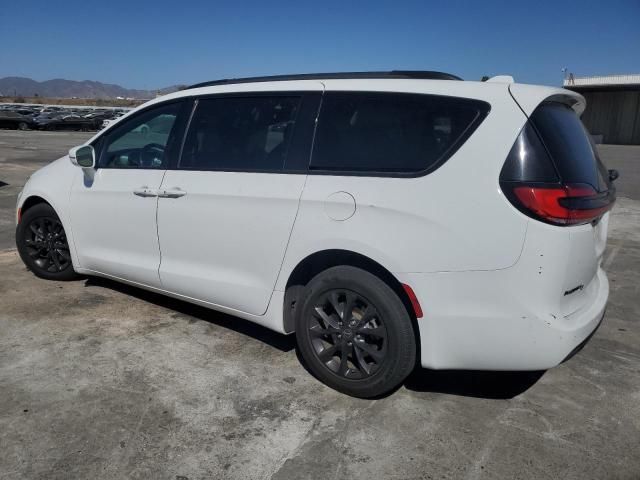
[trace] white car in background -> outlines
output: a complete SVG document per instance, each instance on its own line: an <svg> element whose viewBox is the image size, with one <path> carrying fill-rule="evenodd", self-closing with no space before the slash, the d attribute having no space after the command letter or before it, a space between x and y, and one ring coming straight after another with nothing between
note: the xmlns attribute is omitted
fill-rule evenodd
<svg viewBox="0 0 640 480"><path fill-rule="evenodd" d="M151 101L32 176L18 199L16 243L23 261L39 277L57 280L75 279L78 274L103 276L225 312L283 333L295 333L302 358L316 377L335 389L359 397L376 397L397 388L416 365L436 369L533 370L555 367L585 343L603 318L609 290L607 278L600 265L606 242L609 212L615 200L614 171L607 172L578 117L585 107L584 97L567 90L513 83L509 76L474 83L436 72L379 72L373 73L304 75L219 81L199 85Z"/></svg>
<svg viewBox="0 0 640 480"><path fill-rule="evenodd" d="M110 126L110 125L114 123L122 117L120 116L110 119L107 119L103 120L101 126L101 130L103 130Z"/></svg>

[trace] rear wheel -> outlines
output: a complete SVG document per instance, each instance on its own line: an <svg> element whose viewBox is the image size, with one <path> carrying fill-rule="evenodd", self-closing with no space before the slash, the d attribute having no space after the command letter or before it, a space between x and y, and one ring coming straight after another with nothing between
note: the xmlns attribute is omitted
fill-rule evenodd
<svg viewBox="0 0 640 480"><path fill-rule="evenodd" d="M47 204L38 204L25 211L16 229L16 242L19 254L27 267L38 277L53 280L71 280L78 277L73 268L68 241L62 223L52 207Z"/></svg>
<svg viewBox="0 0 640 480"><path fill-rule="evenodd" d="M21 130L28 130L28 124L25 122L19 122L18 125L18 129Z"/></svg>
<svg viewBox="0 0 640 480"><path fill-rule="evenodd" d="M346 394L363 398L380 396L398 387L414 368L416 356L415 336L409 315L401 300L389 286L377 277L363 270L348 266L329 268L312 279L305 289L303 304L296 318L296 338L302 357L313 374L327 385Z"/></svg>

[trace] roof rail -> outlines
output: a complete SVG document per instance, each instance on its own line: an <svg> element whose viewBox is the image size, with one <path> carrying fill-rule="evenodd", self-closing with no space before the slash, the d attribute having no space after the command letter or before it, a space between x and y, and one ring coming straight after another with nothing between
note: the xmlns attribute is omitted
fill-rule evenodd
<svg viewBox="0 0 640 480"><path fill-rule="evenodd" d="M234 84L279 81L304 80L352 79L418 79L441 80L462 80L461 78L451 74L433 71L420 71L394 70L392 71L354 72L297 74L239 78L226 79L204 82L192 85L186 88L190 89L210 86Z"/></svg>

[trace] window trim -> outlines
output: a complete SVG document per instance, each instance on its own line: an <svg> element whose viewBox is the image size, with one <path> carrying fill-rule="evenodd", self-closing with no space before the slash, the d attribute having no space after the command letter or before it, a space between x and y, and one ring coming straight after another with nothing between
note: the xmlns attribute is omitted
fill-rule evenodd
<svg viewBox="0 0 640 480"><path fill-rule="evenodd" d="M320 108L315 130L313 146L308 168L308 175L343 176L397 178L416 178L425 176L435 171L447 162L466 142L488 116L491 110L491 106L488 102L478 99L445 95L425 93L358 90L332 90L323 94L323 104ZM315 169L311 166L316 147L316 140L318 127L322 121L322 108L325 98L335 93L374 96L424 96L458 100L476 104L478 108L476 116L459 137L440 157L428 167L422 170L409 172L397 171L352 170Z"/></svg>
<svg viewBox="0 0 640 480"><path fill-rule="evenodd" d="M179 153L169 165L167 170L175 170L187 172L219 172L242 173L283 174L308 174L308 167L310 163L313 139L323 91L319 90L279 90L271 91L230 92L195 95L187 97L189 108L186 121ZM271 169L223 168L212 168L203 170L180 168L179 166L192 120L200 100L224 98L255 98L258 97L299 97L300 103L296 116L295 125L282 169L275 171Z"/></svg>
<svg viewBox="0 0 640 480"><path fill-rule="evenodd" d="M177 150L169 159L169 163L164 170L178 170L188 172L221 172L341 176L403 178L416 178L428 175L446 163L471 136L491 112L491 105L487 102L479 99L426 93L356 90L334 90L330 91L316 90L278 90L268 91L229 92L191 95L152 104L128 117L124 121L133 119L153 109L180 102L182 107L178 114L175 134L179 140ZM365 95L401 95L439 97L471 102L478 105L478 114L455 142L445 151L441 157L426 169L413 172L342 170L312 169L311 164L316 145L317 129L322 116L322 107L326 96L335 93ZM285 159L283 169L278 171L259 169L219 169L195 170L178 168L191 121L199 100L211 98L249 98L263 96L282 96L286 97L297 96L301 97L301 105L296 117L296 124ZM91 144L97 151L98 164L104 150L105 139L117 128L116 124L94 139ZM131 170L162 170L151 167L133 168L124 168L97 166L96 169Z"/></svg>
<svg viewBox="0 0 640 480"><path fill-rule="evenodd" d="M189 97L181 97L176 99L155 103L144 108L123 119L121 124L119 122L111 127L92 141L90 144L96 151L96 170L102 169L130 171L137 170L165 171L172 164L174 155L170 154L168 165L164 168L144 167L129 168L123 167L105 166L99 165L106 150L106 144L110 136L120 127L124 125L128 122L148 113L149 112L156 109L165 108L169 105L179 104L180 108L178 110L177 116L169 138L177 137L177 139L184 138L185 130L185 114L187 114L186 108L189 103Z"/></svg>

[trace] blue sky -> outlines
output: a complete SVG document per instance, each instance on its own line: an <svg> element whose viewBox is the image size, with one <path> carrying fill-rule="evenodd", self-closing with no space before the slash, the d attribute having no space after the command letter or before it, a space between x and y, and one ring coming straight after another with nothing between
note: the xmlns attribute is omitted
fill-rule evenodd
<svg viewBox="0 0 640 480"><path fill-rule="evenodd" d="M55 78L82 80L88 79L146 89L226 77L311 72L404 69L442 70L475 80L483 75L512 74L517 81L555 85L561 83L563 66L578 75L621 73L640 73L640 0L580 1L486 1L469 2L447 1L291 1L217 1L72 0L5 1L0 8L0 76L25 76L40 80Z"/></svg>

